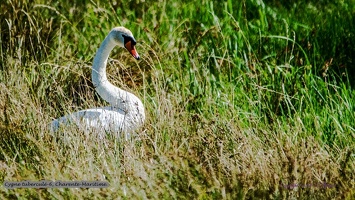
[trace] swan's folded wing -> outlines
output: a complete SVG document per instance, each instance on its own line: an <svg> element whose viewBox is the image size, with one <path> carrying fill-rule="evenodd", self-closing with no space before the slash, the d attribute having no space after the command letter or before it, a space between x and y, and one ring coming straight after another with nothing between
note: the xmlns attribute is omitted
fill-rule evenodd
<svg viewBox="0 0 355 200"><path fill-rule="evenodd" d="M121 127L123 122L124 122L124 118L125 112L119 109L115 109L114 111L112 107L105 107L101 108L97 108L84 110L73 113L62 117L53 121L52 124L52 131L57 131L62 125L65 126L75 125L81 130L88 132L97 131L101 132L105 131L112 132L120 132Z"/></svg>

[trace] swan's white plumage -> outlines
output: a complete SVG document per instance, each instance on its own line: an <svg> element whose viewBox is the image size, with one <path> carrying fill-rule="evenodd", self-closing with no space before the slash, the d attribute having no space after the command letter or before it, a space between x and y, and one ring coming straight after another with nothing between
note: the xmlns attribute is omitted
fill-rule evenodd
<svg viewBox="0 0 355 200"><path fill-rule="evenodd" d="M95 88L99 95L112 106L88 109L76 112L57 119L52 122L52 130L56 131L63 125L75 124L80 129L86 132L96 132L100 134L103 134L107 132L114 133L118 135L121 133L126 134L130 134L142 125L145 119L144 107L140 99L133 94L117 87L111 84L108 80L106 74L106 67L108 58L110 53L115 46L119 46L128 49L134 58L139 59L139 56L134 47L135 40L130 30L123 27L117 27L112 29L106 38L105 38L97 52L93 62L92 75L92 80ZM126 42L129 46L124 46Z"/></svg>

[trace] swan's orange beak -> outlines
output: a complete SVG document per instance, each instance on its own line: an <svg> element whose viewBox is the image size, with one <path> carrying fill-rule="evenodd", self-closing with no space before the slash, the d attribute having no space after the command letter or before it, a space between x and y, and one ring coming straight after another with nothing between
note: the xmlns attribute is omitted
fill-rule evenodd
<svg viewBox="0 0 355 200"><path fill-rule="evenodd" d="M126 42L124 46L125 46L125 47L135 59L139 60L140 58L140 57L136 50L134 45L133 45L131 41L127 41L129 42Z"/></svg>

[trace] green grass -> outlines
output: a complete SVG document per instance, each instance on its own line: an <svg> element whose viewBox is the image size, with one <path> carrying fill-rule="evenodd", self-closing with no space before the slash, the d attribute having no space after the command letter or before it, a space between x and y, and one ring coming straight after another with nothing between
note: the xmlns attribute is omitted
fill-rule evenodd
<svg viewBox="0 0 355 200"><path fill-rule="evenodd" d="M0 181L44 180L107 180L111 186L104 189L20 189L10 190L0 187L1 198L80 199L104 198L141 199L252 199L285 199L353 199L355 188L355 90L354 71L355 45L355 2L351 0L344 1L311 3L301 0L295 2L250 0L238 1L137 1L117 2L77 1L60 3L37 0L33 2L6 0L0 7ZM109 62L108 75L113 84L133 92L143 100L148 118L144 126L132 141L123 141L112 138L104 143L93 136L87 137L76 130L67 130L64 135L51 135L47 126L53 119L77 110L107 105L95 92L91 82L91 64L97 48L108 32L115 26L124 26L130 29L137 40L137 49L142 58L138 63L126 52L118 48L114 49ZM330 187L320 187L326 183Z"/></svg>

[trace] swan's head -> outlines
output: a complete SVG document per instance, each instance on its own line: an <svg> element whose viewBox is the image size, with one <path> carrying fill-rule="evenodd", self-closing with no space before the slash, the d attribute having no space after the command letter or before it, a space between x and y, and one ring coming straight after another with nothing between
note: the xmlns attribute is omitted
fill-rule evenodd
<svg viewBox="0 0 355 200"><path fill-rule="evenodd" d="M124 48L128 50L132 56L138 60L139 60L140 57L135 48L136 42L136 41L131 31L124 27L116 27L111 30L110 34L109 34L114 41L117 45Z"/></svg>

